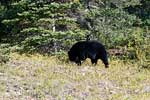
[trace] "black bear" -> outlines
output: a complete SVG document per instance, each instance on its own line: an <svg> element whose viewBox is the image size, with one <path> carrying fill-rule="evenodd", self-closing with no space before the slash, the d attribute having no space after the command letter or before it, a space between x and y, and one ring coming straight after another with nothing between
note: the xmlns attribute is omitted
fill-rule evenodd
<svg viewBox="0 0 150 100"><path fill-rule="evenodd" d="M88 41L81 41L74 44L70 50L71 51L68 51L69 60L74 62L78 64L79 65L81 65L81 61L84 61L86 58L90 58L93 65L94 63L96 66L98 59L101 59L104 64L105 64L105 68L108 68L109 67L107 54L105 47L100 43L98 41L94 41L90 40Z"/></svg>

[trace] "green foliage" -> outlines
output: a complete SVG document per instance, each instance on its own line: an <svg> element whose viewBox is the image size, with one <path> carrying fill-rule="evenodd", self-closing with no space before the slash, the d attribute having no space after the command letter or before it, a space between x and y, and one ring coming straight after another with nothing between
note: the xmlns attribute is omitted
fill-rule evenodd
<svg viewBox="0 0 150 100"><path fill-rule="evenodd" d="M15 14L13 15L11 19L10 18L8 19L6 18L2 20L2 22L4 25L9 27L11 31L9 34L12 37L16 38L16 44L18 44L25 49L28 48L29 52L30 50L32 51L37 49L37 47L39 47L44 43L48 44L51 45L52 48L55 42L59 41L64 40L64 36L66 39L72 39L72 41L75 41L76 39L80 40L84 35L86 31L82 30L79 29L79 25L76 22L76 18L69 17L67 13L70 11L72 6L75 11L74 3L70 4L68 3L64 3L62 4L58 3L44 4L44 6L42 7L37 7L35 2L29 2L27 1L23 0L12 4L12 9L10 10L13 10ZM49 44L49 41L53 41L54 42ZM62 45L65 44L62 41ZM61 44L55 44L57 45L61 45ZM8 9L7 14L9 11ZM18 8L17 10L15 9Z"/></svg>
<svg viewBox="0 0 150 100"><path fill-rule="evenodd" d="M150 1L148 0L140 0L140 4L136 5L131 5L127 7L125 7L125 10L129 12L131 14L133 14L137 16L141 19L142 19L141 27L149 26L150 12L150 8L149 4L150 6Z"/></svg>
<svg viewBox="0 0 150 100"><path fill-rule="evenodd" d="M120 9L112 9L108 8L106 9L101 9L97 10L93 9L89 14L87 17L89 17L93 19L94 26L93 24L92 34L106 45L111 48L115 48L115 46L122 46L126 45L125 41L127 41L127 36L128 38L131 34L129 33L131 32L133 23L136 21L136 17L131 15L128 15L127 13Z"/></svg>
<svg viewBox="0 0 150 100"><path fill-rule="evenodd" d="M149 39L147 31L142 30L144 29L139 28L135 28L132 33L128 38L128 54L127 54L130 59L137 59L138 61L138 65L139 63L140 67L145 68L150 68L150 63L148 62L150 62L149 58L150 60L150 54L148 53L150 49L149 42L150 44L150 39Z"/></svg>
<svg viewBox="0 0 150 100"><path fill-rule="evenodd" d="M9 48L9 44L0 44L0 65L7 62L8 60L9 62L9 55L10 49Z"/></svg>
<svg viewBox="0 0 150 100"><path fill-rule="evenodd" d="M149 27L150 23L149 16L149 0L126 0L122 1L118 0L74 0L72 1L68 0L58 1L60 0L54 1L40 0L36 1L32 0L8 0L9 3L7 5L4 1L0 1L0 31L1 35L0 36L1 42L5 42L15 46L18 45L23 52L36 52L44 54L44 53L53 54L61 54L61 52L68 51L72 44L77 41L86 40L85 38L87 34L90 34L92 38L101 41L105 45L107 49L122 49L127 48L123 56L126 56L126 58L135 59L146 61L150 59L149 50Z"/></svg>

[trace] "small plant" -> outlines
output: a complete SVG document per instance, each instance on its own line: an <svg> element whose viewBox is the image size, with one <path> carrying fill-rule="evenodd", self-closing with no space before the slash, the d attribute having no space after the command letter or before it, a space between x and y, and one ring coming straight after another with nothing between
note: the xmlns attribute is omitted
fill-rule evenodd
<svg viewBox="0 0 150 100"><path fill-rule="evenodd" d="M0 44L0 64L7 63L5 62L9 61L9 50L10 52L9 45L7 44Z"/></svg>

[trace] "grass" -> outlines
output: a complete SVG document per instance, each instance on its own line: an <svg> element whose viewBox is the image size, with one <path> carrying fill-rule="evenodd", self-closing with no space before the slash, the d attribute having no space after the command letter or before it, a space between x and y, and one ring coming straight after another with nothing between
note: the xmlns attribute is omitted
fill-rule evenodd
<svg viewBox="0 0 150 100"><path fill-rule="evenodd" d="M78 66L72 63L64 61L60 61L57 57L51 57L39 55L22 55L13 53L9 62L4 65L0 66L0 99L3 100L149 100L150 96L150 71L146 69L139 69L138 63L125 63L119 60L110 60L110 68L106 69L100 60L97 66L92 66L89 59L85 62L84 62L82 66Z"/></svg>

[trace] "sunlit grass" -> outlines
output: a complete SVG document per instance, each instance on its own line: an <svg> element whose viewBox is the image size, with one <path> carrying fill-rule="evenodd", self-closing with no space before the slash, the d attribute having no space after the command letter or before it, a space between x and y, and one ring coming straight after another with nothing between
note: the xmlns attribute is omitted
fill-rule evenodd
<svg viewBox="0 0 150 100"><path fill-rule="evenodd" d="M34 99L43 100L47 99L49 100L53 99L60 100L64 99L67 100L75 100L75 99L79 100L83 99L88 100L148 100L150 97L150 71L146 69L139 70L138 64L135 63L133 64L129 62L124 62L120 60L110 60L110 68L106 69L100 60L97 66L92 66L89 59L80 66L78 66L70 62L66 63L68 61L62 61L56 57L52 57L39 55L22 55L14 53L15 54L11 54L11 60L6 64L1 67L0 68L1 77L0 75L1 82L0 85L0 94L2 94L0 98L10 99L9 98L13 99L17 98L26 100L27 99ZM68 59L63 59L66 60Z"/></svg>

